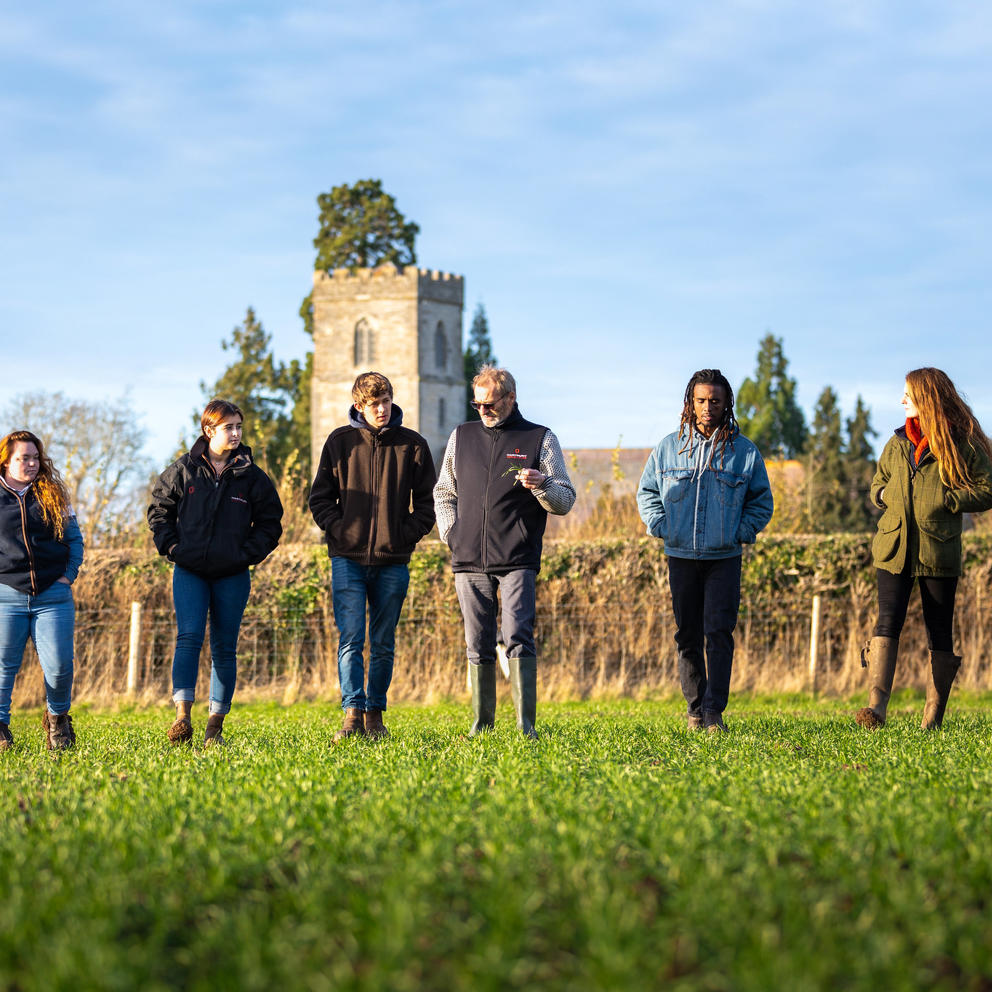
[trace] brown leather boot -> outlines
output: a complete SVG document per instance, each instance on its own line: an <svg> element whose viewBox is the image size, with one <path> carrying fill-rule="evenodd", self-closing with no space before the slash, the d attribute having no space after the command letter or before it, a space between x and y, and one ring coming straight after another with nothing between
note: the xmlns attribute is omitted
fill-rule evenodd
<svg viewBox="0 0 992 992"><path fill-rule="evenodd" d="M76 736L72 726L72 720L68 713L59 715L52 715L46 709L43 714L42 722L46 732L46 745L49 750L62 750L72 748L76 742Z"/></svg>
<svg viewBox="0 0 992 992"><path fill-rule="evenodd" d="M10 750L13 746L14 740L7 723L0 723L0 751Z"/></svg>
<svg viewBox="0 0 992 992"><path fill-rule="evenodd" d="M370 709L365 712L364 719L364 730L367 737L374 738L382 738L389 735L389 731L385 726L382 719L382 710L378 709Z"/></svg>
<svg viewBox="0 0 992 992"><path fill-rule="evenodd" d="M225 717L225 714L210 714L205 729L204 745L209 746L224 746L226 742L222 734L222 730Z"/></svg>
<svg viewBox="0 0 992 992"><path fill-rule="evenodd" d="M334 736L333 741L337 743L347 738L354 736L365 736L365 730L363 716L363 712L356 708L349 708L345 710L345 717L342 726Z"/></svg>
<svg viewBox="0 0 992 992"><path fill-rule="evenodd" d="M925 730L938 729L942 726L942 722L950 691L961 664L961 657L945 651L933 651L931 655L931 680L927 687L925 705L921 728Z"/></svg>
<svg viewBox="0 0 992 992"><path fill-rule="evenodd" d="M870 685L868 706L861 709L855 714L855 720L858 725L866 729L876 729L884 726L886 721L886 712L894 677L898 651L898 639L890 637L873 637L866 650L862 652L862 662L867 661Z"/></svg>

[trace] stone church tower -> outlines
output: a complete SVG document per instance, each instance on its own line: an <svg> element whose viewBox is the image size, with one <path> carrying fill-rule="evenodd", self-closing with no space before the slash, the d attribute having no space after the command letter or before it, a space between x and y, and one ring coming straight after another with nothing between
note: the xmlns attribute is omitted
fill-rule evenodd
<svg viewBox="0 0 992 992"><path fill-rule="evenodd" d="M403 424L425 436L439 465L449 434L464 418L465 392L462 341L463 276L388 264L371 269L316 271L313 278L314 358L311 420L313 464L317 464L326 436L346 422L351 399L351 387L357 375L366 371L381 371L392 383L397 404L403 409Z"/></svg>

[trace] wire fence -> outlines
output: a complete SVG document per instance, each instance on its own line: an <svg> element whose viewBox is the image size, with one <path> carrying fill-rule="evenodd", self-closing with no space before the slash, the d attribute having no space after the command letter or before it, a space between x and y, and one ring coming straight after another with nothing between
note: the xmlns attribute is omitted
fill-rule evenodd
<svg viewBox="0 0 992 992"><path fill-rule="evenodd" d="M670 601L660 596L655 606L626 610L539 603L535 632L540 661L541 698L583 698L596 695L630 695L677 691L677 661ZM743 602L736 633L734 690L853 693L866 683L859 661L860 648L870 635L871 601L859 603L848 597L821 596L814 624L813 599L804 612L758 610ZM105 702L126 697L147 703L171 697L171 666L177 633L172 609L142 609L135 628L134 611L82 608L77 611L75 699ZM334 698L339 692L336 657L337 633L330 610L248 608L241 627L238 668L238 692L285 698ZM458 696L465 691L465 650L461 617L456 608L447 603L434 609L414 608L406 610L397 628L395 669L389 698L425 701ZM957 633L965 658L960 683L974 689L990 688L989 670L983 661L990 638L988 610ZM927 651L922 625L911 616L901 643L900 684L922 687L927 676ZM26 660L16 688L20 705L42 702L43 687L38 666ZM209 675L209 632L201 656L197 697L205 700Z"/></svg>

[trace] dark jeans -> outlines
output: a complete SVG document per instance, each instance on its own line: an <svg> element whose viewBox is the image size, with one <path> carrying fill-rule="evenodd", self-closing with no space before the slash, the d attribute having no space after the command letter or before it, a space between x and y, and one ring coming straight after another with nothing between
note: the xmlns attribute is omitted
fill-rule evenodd
<svg viewBox="0 0 992 992"><path fill-rule="evenodd" d="M941 578L919 577L919 584L923 615L929 646L932 651L953 651L953 617L958 577ZM876 569L879 613L874 636L899 638L905 622L910 598L915 578L907 570L899 574Z"/></svg>
<svg viewBox="0 0 992 992"><path fill-rule="evenodd" d="M499 575L470 572L455 572L456 591L463 616L468 659L471 664L494 664L496 660L497 628L497 611L502 639L510 658L535 657L534 628L536 609L536 570L522 569ZM497 589L502 604L497 603Z"/></svg>
<svg viewBox="0 0 992 992"><path fill-rule="evenodd" d="M697 560L668 557L669 579L676 625L679 676L690 716L701 716L703 711L722 713L727 706L734 650L733 632L737 621L740 600L741 556L714 560Z"/></svg>
<svg viewBox="0 0 992 992"><path fill-rule="evenodd" d="M173 575L173 595L176 614L177 636L173 665L173 701L194 701L200 653L206 630L208 615L210 624L211 673L209 710L211 714L225 714L230 711L236 683L237 665L237 645L242 617L249 597L251 582L248 569L231 576L208 580L176 564Z"/></svg>
<svg viewBox="0 0 992 992"><path fill-rule="evenodd" d="M343 709L386 709L388 692L394 668L395 633L409 585L409 567L405 564L366 566L341 556L331 558L332 570L332 598L335 621L339 631L338 664ZM367 694L365 688L364 650L367 621L370 643Z"/></svg>

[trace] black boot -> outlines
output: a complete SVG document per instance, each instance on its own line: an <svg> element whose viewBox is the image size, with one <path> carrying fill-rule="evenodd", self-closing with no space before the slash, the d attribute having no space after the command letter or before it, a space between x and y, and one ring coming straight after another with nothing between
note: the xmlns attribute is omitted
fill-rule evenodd
<svg viewBox="0 0 992 992"><path fill-rule="evenodd" d="M962 659L951 652L935 651L931 653L931 680L927 687L924 713L921 728L925 730L938 729L942 726L942 722L950 691L961 664Z"/></svg>
<svg viewBox="0 0 992 992"><path fill-rule="evenodd" d="M517 726L526 737L536 739L538 735L534 726L536 717L537 673L537 657L521 657L519 658L509 658L511 692L517 719Z"/></svg>
<svg viewBox="0 0 992 992"><path fill-rule="evenodd" d="M494 663L484 664L469 663L469 673L474 721L469 733L470 738L476 736L480 731L492 729L495 724L496 694L496 667Z"/></svg>

